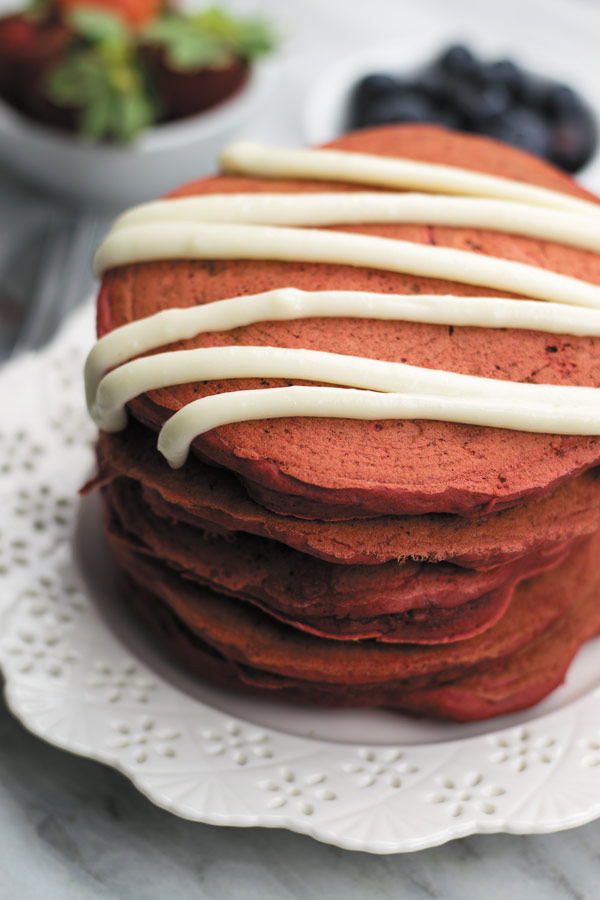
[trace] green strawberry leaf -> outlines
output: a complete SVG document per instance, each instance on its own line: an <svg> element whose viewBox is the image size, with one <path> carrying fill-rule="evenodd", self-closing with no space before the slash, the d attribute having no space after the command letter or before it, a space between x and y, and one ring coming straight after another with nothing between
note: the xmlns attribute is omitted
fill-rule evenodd
<svg viewBox="0 0 600 900"><path fill-rule="evenodd" d="M201 67L216 67L230 63L230 57L220 44L211 36L192 32L182 37L169 48L168 57L169 63L174 69L185 70Z"/></svg>
<svg viewBox="0 0 600 900"><path fill-rule="evenodd" d="M111 129L112 106L110 93L106 91L101 91L94 97L89 99L86 105L81 109L79 122L81 133L92 140L101 140L105 135L110 134Z"/></svg>
<svg viewBox="0 0 600 900"><path fill-rule="evenodd" d="M277 41L273 30L267 22L260 20L255 20L244 23L240 28L238 40L241 53L240 54L248 63L258 58L271 52L275 49Z"/></svg>
<svg viewBox="0 0 600 900"><path fill-rule="evenodd" d="M104 81L105 76L95 59L84 53L77 53L67 58L50 73L47 85L51 98L61 105L76 107L84 105L90 97L99 92Z"/></svg>
<svg viewBox="0 0 600 900"><path fill-rule="evenodd" d="M202 12L194 14L191 18L196 28L205 30L221 40L224 44L228 45L232 53L248 61L273 50L277 42L274 30L268 22L260 18L236 19L226 13L218 7L212 7Z"/></svg>
<svg viewBox="0 0 600 900"><path fill-rule="evenodd" d="M240 25L235 19L217 7L211 7L201 12L193 14L189 17L190 22L196 29L205 31L214 35L224 42L231 44L235 43Z"/></svg>
<svg viewBox="0 0 600 900"><path fill-rule="evenodd" d="M34 21L42 20L47 18L51 12L52 6L52 0L30 0L25 12L25 16L31 20Z"/></svg>
<svg viewBox="0 0 600 900"><path fill-rule="evenodd" d="M151 124L154 119L154 108L149 99L141 94L127 94L121 93L116 100L112 120L112 129L114 136L122 140L129 141Z"/></svg>
<svg viewBox="0 0 600 900"><path fill-rule="evenodd" d="M67 18L68 23L77 35L94 43L127 43L129 38L128 30L122 20L114 14L97 9L82 7L70 12Z"/></svg>
<svg viewBox="0 0 600 900"><path fill-rule="evenodd" d="M225 66L238 59L249 62L275 48L276 41L273 31L267 23L258 19L236 20L219 9L214 7L192 15L170 12L149 25L143 32L143 40L163 47L167 64L177 71L190 71L204 67L218 67Z"/></svg>
<svg viewBox="0 0 600 900"><path fill-rule="evenodd" d="M178 39L182 33L182 17L172 14L168 14L148 24L143 32L143 36L147 41L167 43Z"/></svg>
<svg viewBox="0 0 600 900"><path fill-rule="evenodd" d="M127 143L157 119L157 105L136 60L126 54L118 58L113 54L104 54L99 47L81 47L73 50L50 74L47 84L48 95L56 103L78 110L79 131L85 136L94 140L111 139Z"/></svg>
<svg viewBox="0 0 600 900"><path fill-rule="evenodd" d="M232 58L219 39L207 32L191 28L187 18L179 15L168 15L152 24L144 31L144 37L148 42L163 45L168 65L174 69L183 71L206 66L217 66L226 65Z"/></svg>

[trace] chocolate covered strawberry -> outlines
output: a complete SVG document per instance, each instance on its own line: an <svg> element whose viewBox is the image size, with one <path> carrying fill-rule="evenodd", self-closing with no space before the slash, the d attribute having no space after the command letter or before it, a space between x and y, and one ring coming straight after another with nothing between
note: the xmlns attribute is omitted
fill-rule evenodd
<svg viewBox="0 0 600 900"><path fill-rule="evenodd" d="M42 90L39 83L45 72L62 57L69 38L68 30L64 25L52 20L39 21L36 17L13 14L0 20L0 94L23 111L29 111L28 104L24 99L25 94L29 94L32 87Z"/></svg>
<svg viewBox="0 0 600 900"><path fill-rule="evenodd" d="M216 67L201 67L188 71L177 71L169 67L158 53L149 53L148 60L153 69L156 81L160 84L164 103L161 121L174 120L196 114L216 105L231 96L245 84L248 76L248 66L242 61L236 60L227 65Z"/></svg>
<svg viewBox="0 0 600 900"><path fill-rule="evenodd" d="M271 29L261 19L236 20L215 7L202 12L187 16L172 12L147 27L144 32L147 59L161 90L163 101L163 119L174 119L190 115L215 105L238 90L246 81L250 64L256 59L273 49L274 41Z"/></svg>

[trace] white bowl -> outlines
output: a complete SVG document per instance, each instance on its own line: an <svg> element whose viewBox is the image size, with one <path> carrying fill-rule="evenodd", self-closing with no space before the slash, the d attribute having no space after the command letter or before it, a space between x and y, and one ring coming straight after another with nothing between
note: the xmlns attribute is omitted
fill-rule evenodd
<svg viewBox="0 0 600 900"><path fill-rule="evenodd" d="M93 144L81 139L35 123L20 115L0 100L0 160L32 181L46 188L101 205L120 208L158 196L186 181L215 171L218 154L224 144L238 135L265 102L274 79L277 63L272 60L253 67L246 85L230 99L224 101L215 108L180 121L151 128L130 146L116 146Z"/></svg>
<svg viewBox="0 0 600 900"><path fill-rule="evenodd" d="M571 55L558 58L552 53L550 44L533 46L526 35L513 31L508 39L502 34L488 34L475 31L457 35L448 32L447 26L441 23L439 28L431 28L426 31L411 31L405 38L368 47L337 60L323 72L308 93L303 114L303 131L307 143L317 145L333 140L349 128L347 124L351 94L354 86L363 76L373 72L407 74L425 66L447 45L459 40L470 45L485 58L493 59L509 56L525 68L544 76L564 81L581 93L591 107L600 115L600 86L596 77L597 63L597 41L582 33L580 42ZM600 193L600 154L597 150L591 161L577 173L577 178L590 189Z"/></svg>

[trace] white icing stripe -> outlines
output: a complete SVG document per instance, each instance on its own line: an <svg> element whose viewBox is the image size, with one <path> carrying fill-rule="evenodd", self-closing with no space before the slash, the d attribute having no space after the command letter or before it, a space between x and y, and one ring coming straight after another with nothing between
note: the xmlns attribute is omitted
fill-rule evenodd
<svg viewBox="0 0 600 900"><path fill-rule="evenodd" d="M123 214L112 226L112 232L142 224L209 222L290 226L323 226L350 223L404 223L479 228L537 238L600 252L600 228L590 227L590 215L575 214L500 200L415 194L361 193L264 194L212 195L169 199L141 205Z"/></svg>
<svg viewBox="0 0 600 900"><path fill-rule="evenodd" d="M600 222L600 208L592 203L542 188L453 167L336 151L270 151L248 144L229 148L225 155L226 168L260 175L323 179L464 195L460 198L362 192L300 195L254 194L178 199L146 205L123 215L100 247L94 263L97 274L115 265L163 259L257 259L350 265L461 282L548 301L548 306L505 298L395 297L359 292L303 292L286 289L252 297L235 298L188 310L172 309L117 330L101 341L86 363L86 388L90 409L100 426L112 431L125 426L127 400L151 390L188 382L251 377L279 377L339 384L342 388L298 386L226 393L199 399L175 413L160 431L159 448L173 466L182 465L194 436L221 425L250 420L294 416L375 419L432 419L531 431L581 435L600 433L600 411L596 388L515 383L305 349L237 346L165 353L124 362L139 354L207 330L220 331L270 319L347 315L503 327L529 327L580 334L598 334L600 327L600 286L525 264L453 249L304 226L370 222L407 222L483 228L520 234L599 251L600 237L594 231L594 217Z"/></svg>
<svg viewBox="0 0 600 900"><path fill-rule="evenodd" d="M526 405L494 399L450 397L411 394L383 393L341 388L292 386L294 387L244 391L215 395L194 401L175 413L164 425L158 439L158 448L173 468L181 467L186 460L190 444L196 436L219 426L244 421L289 417L316 417L358 419L429 419L534 432L591 435L600 434L600 405L595 401L584 411L578 408L561 407L559 415L555 408L531 404Z"/></svg>
<svg viewBox="0 0 600 900"><path fill-rule="evenodd" d="M112 267L135 262L176 259L250 259L332 263L385 270L470 284L557 302L600 309L600 287L530 265L459 250L351 233L269 226L183 223L179 224L139 225L121 229L107 236L96 253L94 265L97 276Z"/></svg>
<svg viewBox="0 0 600 900"><path fill-rule="evenodd" d="M531 329L552 333L586 336L600 335L600 312L535 301L518 301L494 297L462 297L438 295L391 295L344 291L305 292L292 288L284 288L263 293L218 301L200 306L182 309L172 308L122 326L103 336L90 351L85 366L86 397L90 413L96 401L96 392L101 379L111 369L138 355L176 341L188 339L205 332L220 332L264 321L283 321L313 317L347 317L419 322L460 326Z"/></svg>
<svg viewBox="0 0 600 900"><path fill-rule="evenodd" d="M289 378L380 391L503 400L507 403L526 404L552 407L560 414L561 406L580 409L583 413L599 400L597 390L592 387L562 386L504 381L360 357L311 350L261 346L227 346L168 352L134 360L116 369L104 377L100 383L92 413L97 425L107 431L118 431L125 427L127 420L125 404L132 399L149 391L186 383L237 378Z"/></svg>
<svg viewBox="0 0 600 900"><path fill-rule="evenodd" d="M588 201L534 185L456 167L399 158L384 157L368 154L326 149L307 149L301 150L268 148L250 141L240 141L229 146L222 152L220 161L223 171L247 175L321 180L374 185L388 188L417 190L494 198L570 211L593 216L600 216L600 206Z"/></svg>

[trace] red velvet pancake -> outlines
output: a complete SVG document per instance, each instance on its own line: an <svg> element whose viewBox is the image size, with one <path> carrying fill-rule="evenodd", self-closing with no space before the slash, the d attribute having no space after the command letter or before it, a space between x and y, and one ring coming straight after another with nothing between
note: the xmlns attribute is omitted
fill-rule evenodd
<svg viewBox="0 0 600 900"><path fill-rule="evenodd" d="M467 676L437 687L391 693L384 688L370 691L368 695L340 688L331 691L326 687L317 693L314 687L298 682L294 685L283 681L279 684L271 677L266 686L255 671L231 662L202 641L181 623L167 606L143 591L126 577L122 576L122 591L136 614L180 663L202 677L238 691L295 703L337 707L377 705L392 707L419 716L430 716L463 722L480 720L525 709L539 702L562 683L569 665L580 646L600 632L600 613L597 602L598 584L538 639L510 659L493 664L481 674Z"/></svg>
<svg viewBox="0 0 600 900"><path fill-rule="evenodd" d="M154 515L143 501L138 483L120 478L102 491L108 508L107 527L112 539L167 565L180 574L218 592L250 602L284 622L311 633L336 639L373 638L388 642L441 643L469 638L492 626L505 611L517 582L556 564L566 551L562 546L544 554L535 553L513 562L480 571L462 568L447 563L401 562L393 561L378 566L342 565L321 561L271 540L242 534L217 535L185 524L169 522Z"/></svg>
<svg viewBox="0 0 600 900"><path fill-rule="evenodd" d="M125 570L122 581L124 593L137 611L175 652L179 660L208 678L249 691L304 703L341 706L389 706L419 714L443 716L465 721L511 712L539 701L562 681L568 665L579 646L600 631L600 566L598 562L600 534L579 544L556 570L531 579L519 586L507 615L484 636L442 648L383 647L367 641L348 645L335 660L340 644L300 634L270 621L265 631L259 621L252 622L241 614L239 634L235 634L235 613L223 608L219 597L184 587L185 598L194 612L185 611L180 592L165 586L160 566L143 561L138 568L129 553L116 553ZM552 615L533 629L528 608L552 604ZM225 622L231 614L231 645L224 645Z"/></svg>
<svg viewBox="0 0 600 900"><path fill-rule="evenodd" d="M227 471L208 466L193 457L183 469L173 470L165 465L155 449L153 435L132 421L125 432L117 434L101 434L98 442L99 482L106 483L119 475L138 481L142 486L144 498L154 513L172 522L183 522L217 532L239 531L272 539L320 559L345 564L376 565L393 560L451 561L462 566L485 567L502 563L537 552L545 552L595 530L600 521L600 479L596 468L561 485L540 499L490 515L466 519L449 515L391 516L340 522L329 522L277 515L249 498L239 481Z"/></svg>
<svg viewBox="0 0 600 900"><path fill-rule="evenodd" d="M521 583L515 591L508 610L496 624L484 632L467 640L437 645L423 646L411 644L395 645L372 641L338 641L310 635L282 623L252 606L202 588L118 541L111 540L118 566L139 586L165 602L182 622L206 643L234 662L271 676L322 685L343 685L345 689L392 683L414 688L450 681L469 671L479 671L496 660L505 659L532 641L569 609L597 575L600 534L578 541L563 562L553 569Z"/></svg>
<svg viewBox="0 0 600 900"><path fill-rule="evenodd" d="M238 472L251 495L276 512L329 520L370 516L437 512L471 515L542 496L566 478L595 465L600 459L600 438L535 434L439 422L292 418L225 426L201 436L193 443L198 456ZM226 333L204 335L177 345L187 347L251 344L310 348L340 352L514 381L600 386L600 339L515 330L496 330L368 320L339 319L335 321L316 319L258 324ZM99 333L171 306L187 306L283 286L310 289L354 289L380 292L494 294L481 288L349 266L258 261L165 261L118 267L105 275L99 299ZM361 132L339 139L332 146L386 156L396 155L457 165L546 186L576 196L589 196L572 181L545 163L515 149L479 137L467 136L427 126L402 126ZM517 260L600 284L600 255L539 240L482 230L385 224L336 227L343 230L440 245ZM246 380L187 385L152 392L130 403L131 414L156 431L174 410L200 396L242 388L267 388L285 383L277 379ZM361 186L220 176L181 188L179 195L221 192L359 190Z"/></svg>
<svg viewBox="0 0 600 900"><path fill-rule="evenodd" d="M341 706L390 706L416 713L475 720L535 703L560 682L577 647L600 629L600 478L600 438L534 434L437 422L295 418L228 425L198 437L186 466L173 472L156 450L157 431L172 412L200 396L244 388L269 388L291 382L275 379L240 379L178 386L140 396L130 403L130 426L120 435L101 435L98 446L99 473L94 483L104 485L106 525L127 598L193 669L224 684L296 701ZM314 348L522 382L600 386L600 340L511 329L476 329L369 320L317 319L269 322L177 343L176 348L243 344ZM366 290L384 293L495 294L493 290L348 266L250 261L166 261L119 267L104 275L98 306L98 334L165 308L195 305L278 287ZM545 186L576 196L588 196L566 176L525 153L488 141L420 125L357 132L332 145L350 150L453 164ZM346 226L336 229L447 246L524 262L600 284L600 255L551 243L483 230L385 224ZM361 190L357 185L220 176L182 188L180 195L227 192Z"/></svg>

